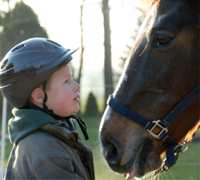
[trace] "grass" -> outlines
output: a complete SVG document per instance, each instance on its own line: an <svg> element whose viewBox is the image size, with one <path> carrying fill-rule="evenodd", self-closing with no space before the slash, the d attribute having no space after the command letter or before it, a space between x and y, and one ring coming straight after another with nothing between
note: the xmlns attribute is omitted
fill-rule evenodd
<svg viewBox="0 0 200 180"><path fill-rule="evenodd" d="M170 171L162 173L157 179L158 180L200 180L200 143L198 142L191 142L189 145L189 150L186 152L180 155L176 165L173 166L170 170ZM85 117L83 116L82 118L85 122L86 123L89 136L90 139L87 141L85 141L85 144L91 148L93 152L94 158L95 172L96 180L124 180L123 176L115 173L111 171L101 154L99 142L98 137L98 130L100 122L101 116L89 117ZM11 145L8 140L7 142L6 151L6 158L8 158L11 149ZM81 137L84 141L84 139L81 133L80 134ZM78 131L81 131L80 130L77 124Z"/></svg>

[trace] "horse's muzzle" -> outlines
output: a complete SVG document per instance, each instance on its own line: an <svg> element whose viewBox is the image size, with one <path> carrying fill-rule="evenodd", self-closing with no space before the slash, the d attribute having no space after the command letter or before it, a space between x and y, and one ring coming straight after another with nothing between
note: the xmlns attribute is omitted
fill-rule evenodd
<svg viewBox="0 0 200 180"><path fill-rule="evenodd" d="M130 172L133 168L133 166L132 162L130 163L124 163L123 160L121 148L118 141L113 138L109 136L108 135L106 139L102 138L101 141L101 145L102 153L108 164L112 170L118 173L120 173L122 174Z"/></svg>
<svg viewBox="0 0 200 180"><path fill-rule="evenodd" d="M110 165L115 165L120 164L122 154L121 153L121 147L120 149L119 145L117 141L111 138L108 138L105 142L103 139L103 147L102 152L105 158Z"/></svg>

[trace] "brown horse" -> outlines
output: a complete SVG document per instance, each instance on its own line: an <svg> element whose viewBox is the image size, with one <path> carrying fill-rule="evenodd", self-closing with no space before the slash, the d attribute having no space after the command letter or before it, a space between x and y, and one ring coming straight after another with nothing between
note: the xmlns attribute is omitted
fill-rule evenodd
<svg viewBox="0 0 200 180"><path fill-rule="evenodd" d="M157 0L150 2L152 3L145 19L140 29L134 46L125 64L124 69L117 86L113 94L114 99L128 108L151 121L162 119L189 93L200 83L199 65L200 55L199 40L200 37L199 0ZM161 167L162 162L162 158L169 146L161 140L153 137L145 128L127 118L114 110L108 105L101 120L99 137L101 145L102 153L113 171L123 174L127 174L127 180L136 177L142 177L147 173L155 170ZM199 98L196 98L188 107L175 118L168 128L168 133L178 144L183 140L190 141L200 126L199 109ZM157 127L156 131L159 131Z"/></svg>

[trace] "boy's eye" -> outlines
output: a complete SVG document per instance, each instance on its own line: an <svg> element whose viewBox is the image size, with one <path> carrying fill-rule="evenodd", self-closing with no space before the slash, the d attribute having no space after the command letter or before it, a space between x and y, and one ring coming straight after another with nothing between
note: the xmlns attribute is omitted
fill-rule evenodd
<svg viewBox="0 0 200 180"><path fill-rule="evenodd" d="M64 81L66 82L64 83L68 83L68 79Z"/></svg>

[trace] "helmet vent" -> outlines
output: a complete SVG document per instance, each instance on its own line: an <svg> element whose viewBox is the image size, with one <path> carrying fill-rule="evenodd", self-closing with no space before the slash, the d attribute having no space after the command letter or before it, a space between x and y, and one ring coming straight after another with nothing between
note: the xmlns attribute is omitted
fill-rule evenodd
<svg viewBox="0 0 200 180"><path fill-rule="evenodd" d="M16 47L14 49L13 48L11 52L13 52L24 47L26 45L23 44L21 45L20 45Z"/></svg>
<svg viewBox="0 0 200 180"><path fill-rule="evenodd" d="M3 63L2 61L1 68L2 69L7 65L8 61L8 59L6 59Z"/></svg>
<svg viewBox="0 0 200 180"><path fill-rule="evenodd" d="M47 39L47 41L56 45L57 46L61 47L61 45L51 40Z"/></svg>
<svg viewBox="0 0 200 180"><path fill-rule="evenodd" d="M55 46L54 46L51 44L44 43L43 45L45 48L53 50L56 49Z"/></svg>

